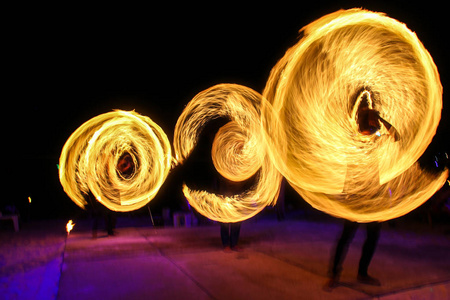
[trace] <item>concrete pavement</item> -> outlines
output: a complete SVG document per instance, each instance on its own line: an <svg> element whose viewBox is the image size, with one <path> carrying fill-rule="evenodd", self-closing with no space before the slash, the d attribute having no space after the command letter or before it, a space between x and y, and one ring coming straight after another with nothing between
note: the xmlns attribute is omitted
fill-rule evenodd
<svg viewBox="0 0 450 300"><path fill-rule="evenodd" d="M188 228L155 228L138 224L118 228L118 235L112 237L102 236L92 239L88 224L79 224L69 236L65 244L57 299L247 299L408 299L413 296L422 299L450 299L450 238L448 234L428 230L391 228L384 223L378 247L369 270L370 274L381 280L383 286L377 287L361 284L356 281L356 272L365 232L362 225L349 249L344 265L341 285L331 291L324 290L330 254L341 229L341 223L337 221L304 219L298 218L281 222L269 217L246 221L242 224L240 243L244 248L243 252L224 253L221 248L218 224Z"/></svg>

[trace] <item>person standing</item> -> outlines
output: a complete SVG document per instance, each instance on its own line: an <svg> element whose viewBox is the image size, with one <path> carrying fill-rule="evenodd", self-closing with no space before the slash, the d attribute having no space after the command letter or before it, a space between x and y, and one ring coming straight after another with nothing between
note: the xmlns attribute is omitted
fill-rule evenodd
<svg viewBox="0 0 450 300"><path fill-rule="evenodd" d="M381 137L380 129L384 126L389 136L393 137L395 141L399 141L399 135L396 129L389 123L381 117L378 111L374 109L374 103L371 92L364 89L358 97L356 102L357 108L355 116L359 134L366 136L372 136ZM368 274L368 268L375 252L380 235L381 223L377 222L366 223L366 239L363 246L361 257L359 263L357 278L358 282L371 285L380 286L381 284L379 280L373 277ZM325 288L334 288L338 283L342 269L342 265L348 250L348 248L359 226L357 222L346 220L345 219L342 232L336 246L331 262L329 273L329 279ZM347 193L350 186L356 184L352 181L354 177L350 176L352 172L350 163L347 167L347 179L344 185L344 192L346 198L352 196Z"/></svg>
<svg viewBox="0 0 450 300"><path fill-rule="evenodd" d="M221 239L224 251L225 252L237 251L241 251L244 249L238 245L241 223L243 222L237 222L235 223L220 223L220 227Z"/></svg>

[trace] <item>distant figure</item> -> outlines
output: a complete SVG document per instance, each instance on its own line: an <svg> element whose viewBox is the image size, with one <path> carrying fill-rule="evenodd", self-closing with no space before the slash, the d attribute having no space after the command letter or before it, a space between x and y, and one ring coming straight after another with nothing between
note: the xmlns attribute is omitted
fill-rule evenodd
<svg viewBox="0 0 450 300"><path fill-rule="evenodd" d="M436 218L442 217L445 221L445 219L450 220L450 181L448 177L446 182L440 190L436 192L430 200L428 200L429 206L427 214L429 224L432 228L434 226L433 217L438 217Z"/></svg>
<svg viewBox="0 0 450 300"><path fill-rule="evenodd" d="M105 223L105 228L108 236L115 236L116 218L115 213L96 200L94 196L90 191L87 196L88 201L93 220L92 231L92 236L94 239L97 238L97 233L99 225L100 219L103 218ZM135 169L135 164L131 155L126 151L119 159L117 163L116 169L118 174L123 180L127 180L133 176Z"/></svg>
<svg viewBox="0 0 450 300"><path fill-rule="evenodd" d="M275 207L276 205L277 220L279 221L283 221L285 218L285 188L286 180L284 177L281 182L279 195Z"/></svg>
<svg viewBox="0 0 450 300"><path fill-rule="evenodd" d="M221 239L224 250L224 252L239 251L237 252L243 251L243 248L238 245L240 230L242 222L236 222L234 223L220 223L220 227ZM225 196L231 196L240 193L246 182L234 182L226 179L222 177L219 182L219 193Z"/></svg>
<svg viewBox="0 0 450 300"><path fill-rule="evenodd" d="M119 159L118 163L117 164L117 169L120 175L125 179L129 179L134 173L135 169L135 165L131 156L128 152L125 152Z"/></svg>
<svg viewBox="0 0 450 300"><path fill-rule="evenodd" d="M116 224L116 219L114 213L97 201L94 196L90 191L87 196L89 205L88 208L90 211L93 219L92 232L92 236L95 240L97 237L97 233L99 225L100 219L103 218L105 223L105 228L108 236L112 236L116 234L114 232Z"/></svg>
<svg viewBox="0 0 450 300"><path fill-rule="evenodd" d="M220 229L222 244L225 252L238 251L242 251L243 249L242 247L238 246L238 242L240 233L241 222L236 222L238 223L220 223L220 225L221 231Z"/></svg>

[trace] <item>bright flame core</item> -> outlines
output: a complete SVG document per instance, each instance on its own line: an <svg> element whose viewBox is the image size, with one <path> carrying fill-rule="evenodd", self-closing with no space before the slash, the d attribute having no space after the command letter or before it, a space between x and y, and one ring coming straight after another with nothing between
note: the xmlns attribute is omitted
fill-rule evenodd
<svg viewBox="0 0 450 300"><path fill-rule="evenodd" d="M66 228L67 234L69 234L73 228L75 224L72 220L69 220L67 224L66 223Z"/></svg>
<svg viewBox="0 0 450 300"><path fill-rule="evenodd" d="M130 211L138 209L148 203L156 194L163 183L170 169L171 159L171 148L167 137L160 127L149 118L138 114L133 111L123 111L119 110L97 116L88 121L78 128L69 138L64 146L61 154L59 176L64 190L75 203L83 208L88 202L84 199L90 190L97 200L109 209L117 211Z"/></svg>
<svg viewBox="0 0 450 300"><path fill-rule="evenodd" d="M304 37L286 53L273 69L263 94L272 105L263 107L263 119L271 158L281 172L302 197L314 207L333 215L359 222L382 221L397 217L407 213L421 204L443 185L448 172L435 176L426 173L419 168L416 162L431 141L439 122L442 105L442 90L437 69L431 57L415 35L404 24L380 14L357 9L334 12L317 20L302 29ZM367 102L368 108L378 112L380 118L393 126L383 126L375 135L359 132L357 115L361 102Z"/></svg>
<svg viewBox="0 0 450 300"><path fill-rule="evenodd" d="M266 206L274 203L278 195L281 181L281 176L272 163L266 156L266 149L260 119L260 109L262 98L260 94L247 87L233 84L221 84L212 87L196 95L188 104L180 116L175 127L174 140L174 150L178 163L182 163L190 154L197 143L203 129L209 121L221 117L228 117L231 121L219 129L215 137L211 151L212 159L217 170L221 175L229 180L237 182L245 180L254 175L256 176L256 183L249 189L237 195L220 195L201 190L192 190L187 185L183 185L183 191L190 204L202 214L210 219L222 222L238 222L254 216Z"/></svg>

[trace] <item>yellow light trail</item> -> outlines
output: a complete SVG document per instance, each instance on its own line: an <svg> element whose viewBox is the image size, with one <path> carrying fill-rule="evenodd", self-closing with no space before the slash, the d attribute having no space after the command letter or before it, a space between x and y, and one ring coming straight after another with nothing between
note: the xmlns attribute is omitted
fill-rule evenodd
<svg viewBox="0 0 450 300"><path fill-rule="evenodd" d="M360 222L383 221L404 215L420 205L430 197L443 185L448 174L448 170L438 175L431 175L419 168L417 161L431 141L439 122L442 105L442 90L437 69L430 55L414 33L403 24L382 14L358 9L353 9L329 14L302 28L303 38L288 51L272 70L263 95L272 105L263 105L263 120L267 138L270 157L279 170L302 197L314 207L332 215ZM367 113L377 118L374 133L362 132L361 125L364 108Z"/></svg>
<svg viewBox="0 0 450 300"><path fill-rule="evenodd" d="M261 117L260 110L262 99L260 94L249 88L234 84L220 84L201 92L190 101L178 119L174 134L174 150L176 164L182 164L189 156L196 145L203 129L209 121L221 117L227 117L232 121L221 127L215 136L211 152L213 163L219 173L230 181L240 182L256 175L255 185L240 194L232 195L223 195L201 190L193 190L184 183L183 192L191 205L202 214L210 219L222 222L238 222L254 216L266 206L274 203L278 195L281 182L281 176L266 155L266 145L260 121Z"/></svg>
<svg viewBox="0 0 450 300"><path fill-rule="evenodd" d="M59 172L60 181L67 195L79 206L84 208L87 203L86 196L90 191L101 204L114 211L130 211L138 209L148 203L157 193L168 174L172 160L170 144L166 135L160 127L149 118L132 111L124 111L118 110L94 117L79 127L69 138L64 145L59 162L60 167Z"/></svg>
<svg viewBox="0 0 450 300"><path fill-rule="evenodd" d="M255 184L240 195L221 195L191 189L185 184L182 190L193 207L208 218L223 222L235 222L248 219L276 200L280 188L281 173L303 198L314 207L335 216L360 222L383 221L406 214L427 200L444 184L448 170L438 174L430 174L420 168L417 161L432 140L439 122L442 105L442 90L437 69L431 57L414 33L403 24L382 14L358 9L334 12L317 20L302 29L303 36L297 44L288 50L272 71L262 95L246 87L232 84L220 84L201 92L190 101L179 118L174 131L174 166L183 163L195 146L203 129L209 121L223 117L230 119L216 134L211 151L212 160L217 171L230 181L241 182L255 175ZM60 158L60 180L66 192L81 208L86 204L85 196L90 190L102 204L113 210L128 211L140 208L154 197L167 176L172 161L169 143L163 131L148 118L135 113L119 111L98 116L82 125L67 141Z"/></svg>

